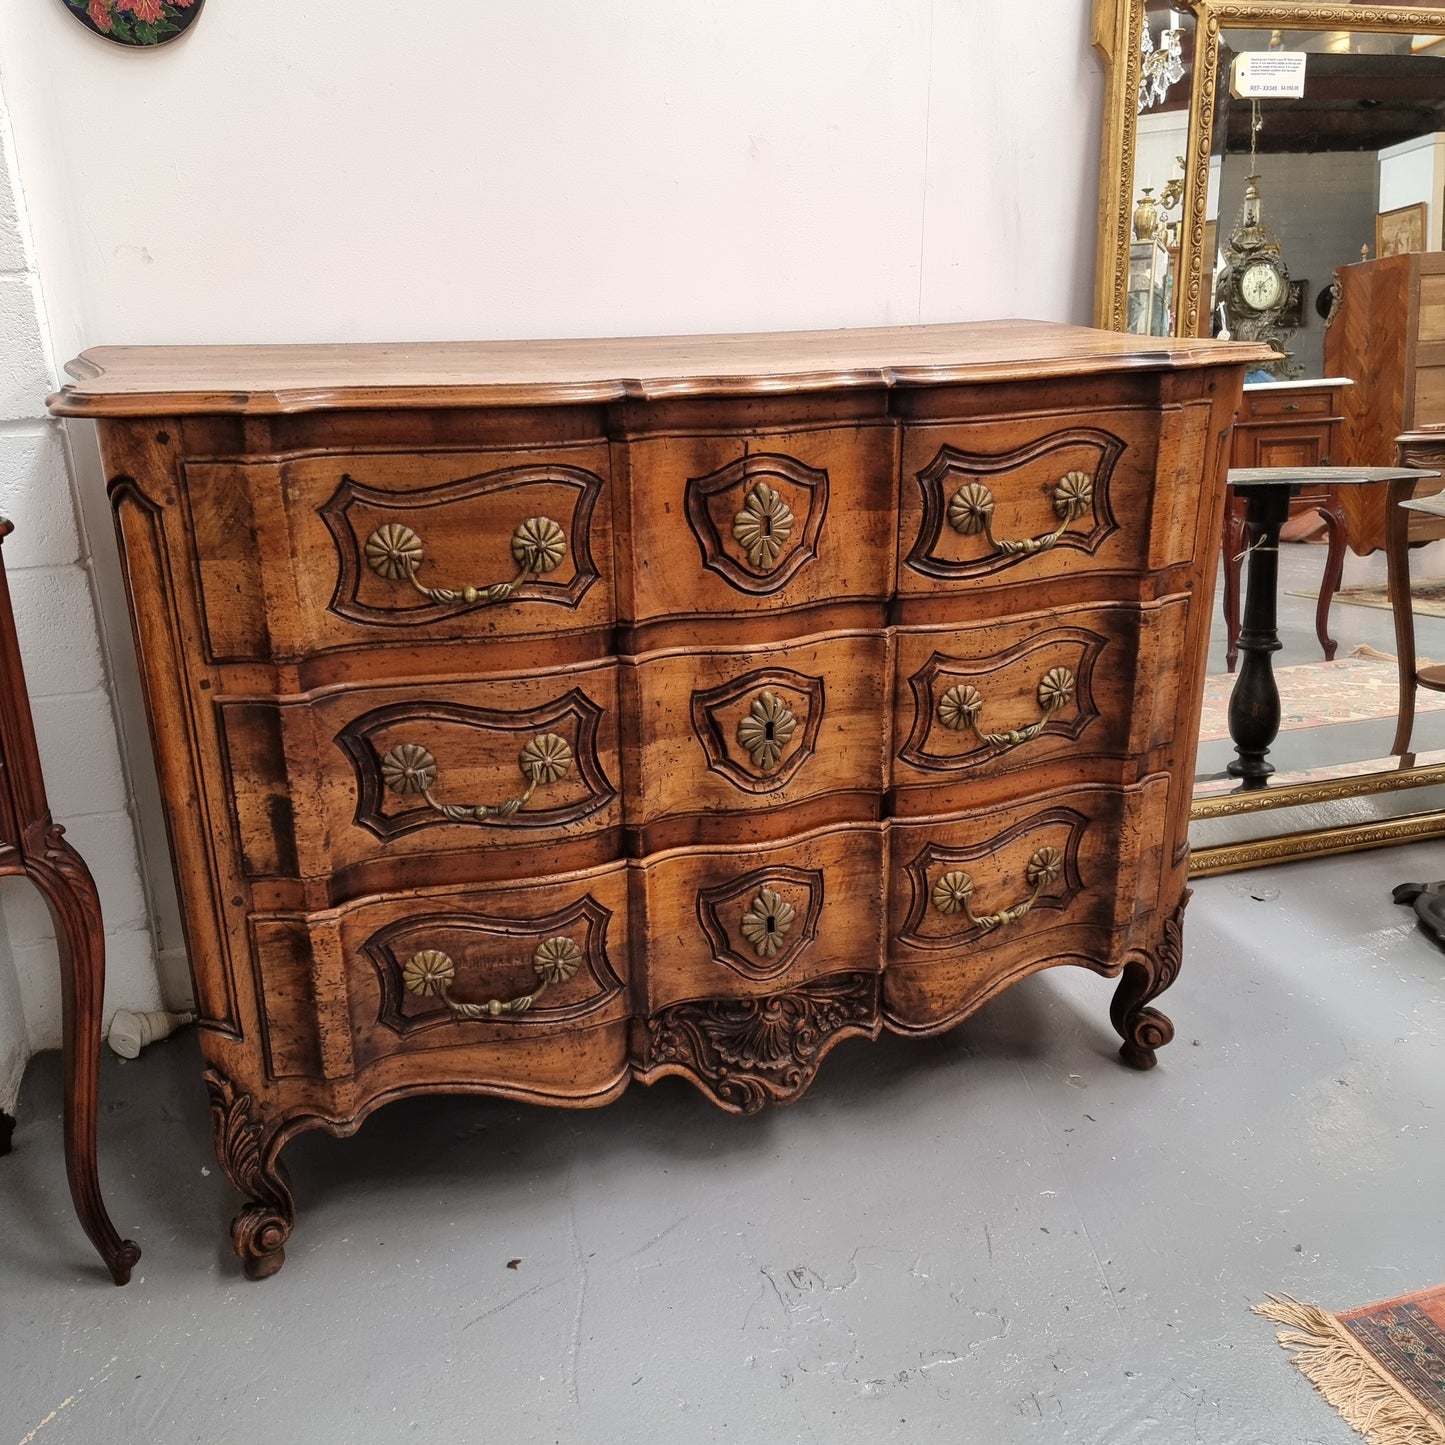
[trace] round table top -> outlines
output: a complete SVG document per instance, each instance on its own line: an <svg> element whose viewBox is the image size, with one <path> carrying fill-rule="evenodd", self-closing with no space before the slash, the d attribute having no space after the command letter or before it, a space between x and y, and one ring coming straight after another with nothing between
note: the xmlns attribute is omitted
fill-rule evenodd
<svg viewBox="0 0 1445 1445"><path fill-rule="evenodd" d="M1323 466L1284 468L1231 468L1228 473L1228 484L1235 488L1253 487L1296 486L1311 482L1332 485L1357 485L1432 478L1442 475L1438 470L1401 467L1340 467Z"/></svg>

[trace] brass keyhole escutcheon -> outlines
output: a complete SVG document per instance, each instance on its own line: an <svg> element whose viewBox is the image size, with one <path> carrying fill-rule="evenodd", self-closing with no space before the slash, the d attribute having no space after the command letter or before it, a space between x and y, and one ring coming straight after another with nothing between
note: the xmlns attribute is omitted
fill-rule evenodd
<svg viewBox="0 0 1445 1445"><path fill-rule="evenodd" d="M764 772L772 771L778 764L797 727L797 719L781 697L765 689L752 702L748 712L739 722L736 735L739 743L748 753L754 766Z"/></svg>
<svg viewBox="0 0 1445 1445"><path fill-rule="evenodd" d="M750 564L759 571L771 571L776 565L796 523L794 515L777 490L760 481L748 493L741 509L734 518L733 533L743 548Z"/></svg>
<svg viewBox="0 0 1445 1445"><path fill-rule="evenodd" d="M745 938L760 958L771 958L781 949L795 922L796 913L793 907L774 890L764 887L756 895L742 917L740 927Z"/></svg>

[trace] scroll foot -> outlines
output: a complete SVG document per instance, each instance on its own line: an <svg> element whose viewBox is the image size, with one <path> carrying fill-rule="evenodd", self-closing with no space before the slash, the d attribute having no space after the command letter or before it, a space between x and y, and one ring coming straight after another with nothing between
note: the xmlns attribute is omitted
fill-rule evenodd
<svg viewBox="0 0 1445 1445"><path fill-rule="evenodd" d="M250 1202L236 1215L231 1224L231 1240L249 1279L263 1279L275 1274L285 1261L284 1247L295 1221L295 1204L286 1171L279 1161L279 1129L273 1124L268 1127L259 1116L253 1099L214 1069L206 1073L218 1159L236 1188L250 1197Z"/></svg>
<svg viewBox="0 0 1445 1445"><path fill-rule="evenodd" d="M1111 1006L1111 1021L1123 1040L1119 1055L1127 1066L1140 1070L1152 1069L1157 1063L1156 1050L1168 1044L1174 1036L1174 1026L1167 1015L1147 1005L1173 983L1179 972L1182 955L1182 918L1189 896L1187 891L1174 916L1164 924L1162 937L1154 951L1132 955L1124 966Z"/></svg>

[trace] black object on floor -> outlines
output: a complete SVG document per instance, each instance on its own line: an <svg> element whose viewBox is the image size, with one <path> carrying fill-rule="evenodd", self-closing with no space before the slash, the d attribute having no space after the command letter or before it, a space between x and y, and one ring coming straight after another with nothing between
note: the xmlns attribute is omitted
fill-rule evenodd
<svg viewBox="0 0 1445 1445"><path fill-rule="evenodd" d="M1445 948L1445 879L1428 883L1407 882L1396 886L1392 892L1393 901L1397 904L1413 906L1422 930L1438 946Z"/></svg>

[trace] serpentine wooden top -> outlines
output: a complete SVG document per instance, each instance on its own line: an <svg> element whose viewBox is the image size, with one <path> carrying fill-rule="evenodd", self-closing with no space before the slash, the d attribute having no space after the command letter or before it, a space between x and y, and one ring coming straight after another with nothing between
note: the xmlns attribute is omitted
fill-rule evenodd
<svg viewBox="0 0 1445 1445"><path fill-rule="evenodd" d="M1261 345L1172 338L1150 338L1036 321L1010 321L781 333L461 343L99 347L88 350L65 368L74 380L48 401L55 415L93 418L214 413L285 413L337 409L579 404L686 396L739 396L846 388L901 387L1258 362L1273 355Z"/></svg>

